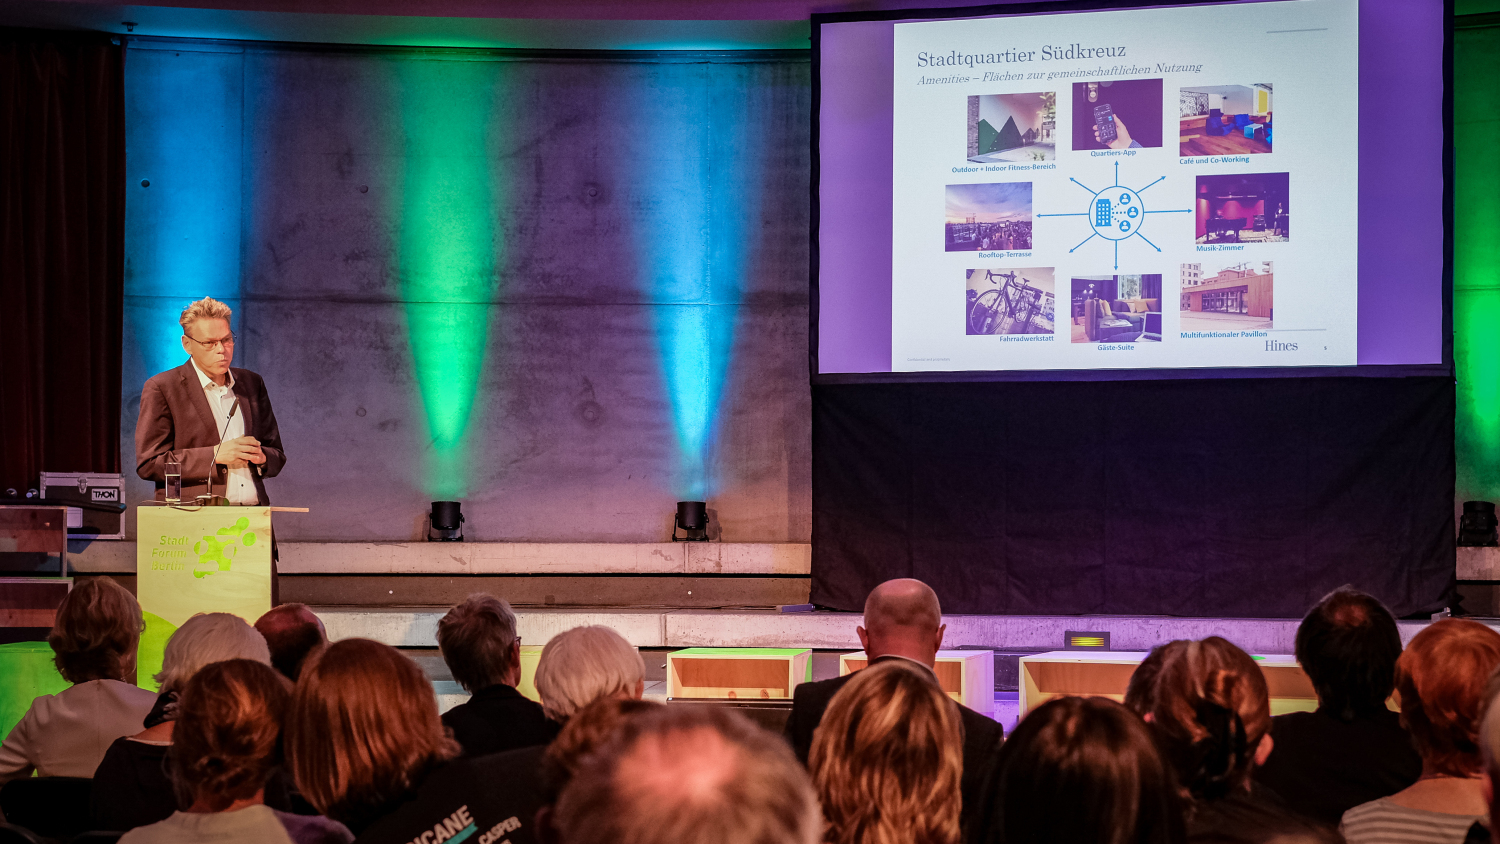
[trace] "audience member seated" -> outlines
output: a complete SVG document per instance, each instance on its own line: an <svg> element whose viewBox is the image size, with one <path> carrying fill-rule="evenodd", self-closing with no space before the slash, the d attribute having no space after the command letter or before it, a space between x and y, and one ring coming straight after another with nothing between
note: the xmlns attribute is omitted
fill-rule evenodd
<svg viewBox="0 0 1500 844"><path fill-rule="evenodd" d="M286 727L286 759L300 792L325 815L346 825L362 844L400 844L471 836L473 842L533 843L533 816L540 803L534 770L523 771L495 763L511 754L459 759L460 746L444 732L433 687L417 665L392 647L365 639L348 639L333 643L312 656L297 683Z"/></svg>
<svg viewBox="0 0 1500 844"><path fill-rule="evenodd" d="M925 584L915 579L896 579L879 584L866 599L862 626L855 631L872 665L891 658L918 663L930 670L935 663L945 628L937 595ZM980 790L1002 739L1003 729L993 720L954 702L961 717L963 741L963 772L961 786L966 823L972 806L976 805ZM786 735L799 759L807 763L815 732L835 694L856 675L797 685L794 693L794 703L786 727Z"/></svg>
<svg viewBox="0 0 1500 844"><path fill-rule="evenodd" d="M560 796L555 816L559 844L814 844L821 840L821 822L816 798L807 776L783 742L728 709L703 706L665 707L630 718L605 746L586 757Z"/></svg>
<svg viewBox="0 0 1500 844"><path fill-rule="evenodd" d="M173 737L181 691L198 671L207 665L231 659L250 659L269 666L271 660L264 638L244 620L227 612L195 615L173 633L164 650L162 671L154 678L162 690L144 723L145 730L113 742L95 773L91 801L94 824L99 829L125 831L166 819L178 808L171 783L165 773L164 762Z"/></svg>
<svg viewBox="0 0 1500 844"><path fill-rule="evenodd" d="M957 711L926 667L906 660L883 660L855 673L833 698L816 733L810 756L810 770L827 825L823 839L830 844L885 844L889 842L922 842L926 844L957 844L961 837L959 784L962 773L962 728Z"/></svg>
<svg viewBox="0 0 1500 844"><path fill-rule="evenodd" d="M1496 701L1500 694L1500 670L1491 675L1486 691L1486 713L1481 724L1479 739L1484 779L1483 789L1488 811L1488 820L1474 822L1466 836L1466 844L1488 844L1496 837L1489 827L1500 817L1500 761L1500 706L1496 706Z"/></svg>
<svg viewBox="0 0 1500 844"><path fill-rule="evenodd" d="M278 812L264 805L265 788L277 761L282 728L290 697L290 684L277 670L252 660L236 659L211 664L196 673L183 689L172 744L165 757L180 809L165 820L127 832L121 839L122 844L194 844L203 840L231 844L347 844L353 837L345 827L329 819Z"/></svg>
<svg viewBox="0 0 1500 844"><path fill-rule="evenodd" d="M1443 618L1416 634L1396 663L1395 686L1401 707L1400 720L1412 737L1423 763L1420 780L1395 794L1354 807L1344 814L1342 830L1349 844L1403 844L1410 841L1462 843L1474 823L1485 819L1487 811L1482 764L1478 747L1480 723L1484 713L1487 680L1500 664L1500 634L1475 621Z"/></svg>
<svg viewBox="0 0 1500 844"><path fill-rule="evenodd" d="M470 700L449 710L441 717L467 755L476 756L549 743L557 735L557 725L548 719L541 706L523 696L516 689L521 677L520 639L516 634L516 619L508 603L489 595L475 594L449 611L438 623L437 640L442 655L454 679L471 694Z"/></svg>
<svg viewBox="0 0 1500 844"><path fill-rule="evenodd" d="M1160 670L1166 645L1158 645L1152 649L1132 673L1127 685L1122 704L1141 717L1149 712L1154 704L1154 692L1156 680Z"/></svg>
<svg viewBox="0 0 1500 844"><path fill-rule="evenodd" d="M585 758L610 740L630 718L662 708L660 703L628 698L609 697L597 700L575 713L551 744L545 747L528 748L501 755L514 759L513 764L520 766L530 763L539 773L542 804L536 815L536 822L542 841L557 840L554 812L557 800Z"/></svg>
<svg viewBox="0 0 1500 844"><path fill-rule="evenodd" d="M323 621L304 604L290 603L278 606L263 614L255 623L255 627L265 639L271 655L271 663L274 668L294 683L297 679L301 666L309 654L328 643Z"/></svg>
<svg viewBox="0 0 1500 844"><path fill-rule="evenodd" d="M539 755L543 795L548 803L554 803L574 774L585 757L604 744L632 717L660 709L662 704L651 701L629 698L608 697L597 700L575 713L551 744L543 748L533 748Z"/></svg>
<svg viewBox="0 0 1500 844"><path fill-rule="evenodd" d="M1064 697L1051 700L1028 714L1005 742L985 794L987 802L975 819L978 826L969 839L994 844L1006 842L1096 842L1100 844L1181 844L1184 839L1183 809L1173 774L1139 715L1105 698Z"/></svg>
<svg viewBox="0 0 1500 844"><path fill-rule="evenodd" d="M1317 690L1319 703L1316 712L1294 712L1271 719L1275 750L1255 774L1257 781L1272 789L1299 813L1325 824L1337 825L1345 812L1353 807L1395 793L1415 783L1422 772L1422 762L1398 716L1385 705L1395 685L1395 666L1403 648L1395 619L1376 598L1346 587L1330 594L1308 612L1296 635L1296 657Z"/></svg>
<svg viewBox="0 0 1500 844"><path fill-rule="evenodd" d="M102 576L78 584L67 594L56 614L54 626L48 637L58 672L73 685L57 694L37 697L0 746L0 782L32 776L92 777L109 747L118 737L138 733L157 696L126 681L134 673L136 649L143 626L142 612L134 597L114 580Z"/></svg>
<svg viewBox="0 0 1500 844"><path fill-rule="evenodd" d="M598 699L606 697L641 698L644 691L644 662L638 651L613 629L603 626L586 626L571 629L554 636L544 647L536 670L535 684L547 716L559 724L564 723L578 710Z"/></svg>
<svg viewBox="0 0 1500 844"><path fill-rule="evenodd" d="M1202 640L1174 642L1165 647L1154 691L1154 701L1147 718L1168 761L1174 769L1187 806L1187 841L1192 842L1242 842L1249 844L1337 841L1335 831L1299 817L1273 793L1253 786L1252 771L1271 754L1269 694L1263 673L1247 653L1218 636Z"/></svg>

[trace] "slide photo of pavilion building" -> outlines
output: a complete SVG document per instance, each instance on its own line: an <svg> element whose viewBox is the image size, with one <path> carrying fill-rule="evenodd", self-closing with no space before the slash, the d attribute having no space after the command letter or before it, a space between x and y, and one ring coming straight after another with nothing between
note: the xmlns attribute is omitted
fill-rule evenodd
<svg viewBox="0 0 1500 844"><path fill-rule="evenodd" d="M1055 159L1055 134L1056 92L968 96L967 156L969 161L979 163L1045 161Z"/></svg>
<svg viewBox="0 0 1500 844"><path fill-rule="evenodd" d="M1185 263L1181 265L1180 288L1180 332L1268 329L1273 327L1273 261L1260 262L1218 263Z"/></svg>

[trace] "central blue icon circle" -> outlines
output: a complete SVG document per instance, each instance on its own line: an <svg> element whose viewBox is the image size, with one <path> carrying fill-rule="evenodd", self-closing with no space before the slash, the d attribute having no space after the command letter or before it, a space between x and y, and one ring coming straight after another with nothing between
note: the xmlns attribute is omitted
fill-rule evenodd
<svg viewBox="0 0 1500 844"><path fill-rule="evenodd" d="M1136 191L1116 186L1093 195L1090 200L1087 214L1095 234L1106 239L1118 241L1134 235L1137 226L1131 222L1144 214L1144 205Z"/></svg>

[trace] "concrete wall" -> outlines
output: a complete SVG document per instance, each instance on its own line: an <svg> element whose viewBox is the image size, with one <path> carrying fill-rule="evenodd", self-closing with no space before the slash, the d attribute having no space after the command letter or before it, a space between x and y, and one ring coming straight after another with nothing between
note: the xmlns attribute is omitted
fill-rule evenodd
<svg viewBox="0 0 1500 844"><path fill-rule="evenodd" d="M287 469L267 486L276 504L311 506L311 514L278 517L282 541L395 541L419 538L433 487L436 433L414 357L412 323L423 293L412 277L409 198L423 154L423 109L486 113L473 130L473 161L456 163L454 174L485 172L493 201L483 248L486 271L456 302L476 316L482 363L459 456L469 537L489 541L652 542L667 538L675 500L702 494L714 515L712 534L728 542L807 542L810 537L810 404L807 367L810 71L805 54L528 56L479 51L315 50L160 41L132 44L127 59L128 140L127 307L122 444L130 500L150 497L151 485L133 481L135 421L143 380L182 360L174 314L191 299L214 294L236 307L237 363L265 376L288 455ZM664 335L682 313L703 337L685 347ZM684 433L694 412L706 416L705 433ZM428 229L443 231L444 214L429 215Z"/></svg>

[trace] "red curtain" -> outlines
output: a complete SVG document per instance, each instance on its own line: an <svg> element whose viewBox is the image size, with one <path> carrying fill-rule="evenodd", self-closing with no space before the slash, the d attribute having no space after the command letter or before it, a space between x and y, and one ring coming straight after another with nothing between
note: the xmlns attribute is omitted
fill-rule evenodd
<svg viewBox="0 0 1500 844"><path fill-rule="evenodd" d="M125 144L124 139L123 50L106 36L0 28L0 491L36 487L40 471L119 472L121 380Z"/></svg>

